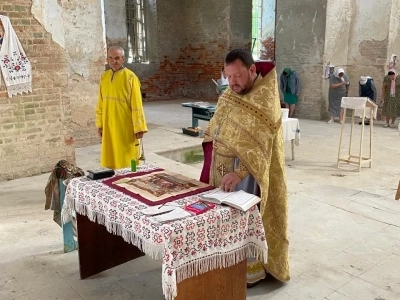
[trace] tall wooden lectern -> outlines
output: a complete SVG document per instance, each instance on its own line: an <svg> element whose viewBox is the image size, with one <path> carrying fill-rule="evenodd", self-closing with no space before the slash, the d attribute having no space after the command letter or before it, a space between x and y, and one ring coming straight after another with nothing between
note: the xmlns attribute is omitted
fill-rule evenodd
<svg viewBox="0 0 400 300"><path fill-rule="evenodd" d="M373 120L376 119L378 106L368 98L364 97L343 97L341 102L341 106L344 110L340 138L338 155L337 166L339 168L340 163L343 162L350 164L354 164L358 166L358 171L361 171L361 166L365 163L369 163L369 167L372 168L372 153L373 131ZM350 138L348 154L349 155L341 156L341 152L343 132L345 127L347 109L352 110ZM351 152L355 116L358 116L362 118L361 133L360 143L360 147L358 155L352 155ZM363 146L364 138L365 126L364 122L366 117L370 117L370 150L369 157L363 157Z"/></svg>

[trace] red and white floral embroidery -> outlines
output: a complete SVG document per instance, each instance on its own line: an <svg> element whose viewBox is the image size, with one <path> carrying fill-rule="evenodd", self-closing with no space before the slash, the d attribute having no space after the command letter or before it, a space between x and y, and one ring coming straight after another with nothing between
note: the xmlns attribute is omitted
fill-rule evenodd
<svg viewBox="0 0 400 300"><path fill-rule="evenodd" d="M249 256L258 255L266 259L267 253L267 247L264 230L260 214L256 206L245 212L224 206L217 206L206 213L166 224L154 223L140 211L148 207L138 200L112 189L99 181L92 181L83 176L71 180L67 188L62 215L64 222L68 221L73 209L80 214L88 216L90 220L100 222L108 228L117 228L117 234L123 236L126 241L133 244L154 259L162 259L163 263L162 272L162 283L164 295L169 300L177 296L177 283L185 279L216 268L226 267L237 263ZM197 202L197 196L191 196L175 201L181 205ZM156 167L148 166L141 166L147 170Z"/></svg>

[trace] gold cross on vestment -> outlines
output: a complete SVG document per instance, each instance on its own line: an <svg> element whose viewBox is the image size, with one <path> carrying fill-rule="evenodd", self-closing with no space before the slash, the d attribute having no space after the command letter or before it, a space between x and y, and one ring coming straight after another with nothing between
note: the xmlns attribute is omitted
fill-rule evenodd
<svg viewBox="0 0 400 300"><path fill-rule="evenodd" d="M226 166L224 164L220 164L217 168L217 169L221 175L222 176L224 176L226 174L227 170Z"/></svg>

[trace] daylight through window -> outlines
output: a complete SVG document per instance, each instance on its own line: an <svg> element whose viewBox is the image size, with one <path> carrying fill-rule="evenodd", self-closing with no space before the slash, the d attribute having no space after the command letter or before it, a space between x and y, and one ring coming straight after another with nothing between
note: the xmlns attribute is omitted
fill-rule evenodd
<svg viewBox="0 0 400 300"><path fill-rule="evenodd" d="M139 63L148 61L146 47L146 35L145 24L143 0L126 0L127 31L128 49L128 53L127 57L129 63Z"/></svg>

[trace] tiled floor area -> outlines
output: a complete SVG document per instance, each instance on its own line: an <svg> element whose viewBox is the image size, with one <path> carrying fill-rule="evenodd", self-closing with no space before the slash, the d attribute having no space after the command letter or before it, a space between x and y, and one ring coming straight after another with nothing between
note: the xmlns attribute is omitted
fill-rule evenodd
<svg viewBox="0 0 400 300"><path fill-rule="evenodd" d="M399 178L400 154L400 137L398 131L377 125L374 130L374 152L372 169L365 168L359 173L349 166L337 170L336 165L340 126L318 121L300 120L301 132L301 145L296 148L296 161L290 160L289 143L286 150L289 199L290 258L292 278L288 284L281 284L270 278L248 291L247 299L256 300L268 299L281 300L289 299L342 300L391 300L400 299L400 202L393 200ZM52 212L44 210L44 189L49 174L0 183L0 299L36 300L111 299L164 300L161 288L161 263L145 257L124 264L85 280L79 280L77 252L63 254L61 229L52 221ZM191 125L190 109L179 107L182 100L145 103L145 108L150 131L144 139L147 162L196 178L200 176L201 164L185 165L156 154L164 151L200 145L202 139L182 135L180 128ZM77 149L77 164L85 170L98 165L100 146ZM358 142L353 144L354 148L358 146Z"/></svg>

